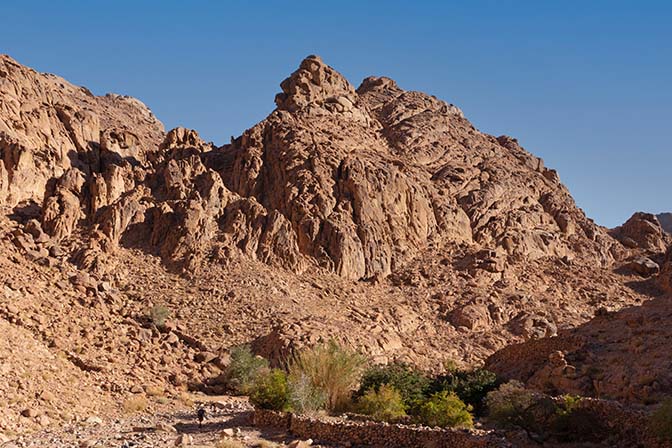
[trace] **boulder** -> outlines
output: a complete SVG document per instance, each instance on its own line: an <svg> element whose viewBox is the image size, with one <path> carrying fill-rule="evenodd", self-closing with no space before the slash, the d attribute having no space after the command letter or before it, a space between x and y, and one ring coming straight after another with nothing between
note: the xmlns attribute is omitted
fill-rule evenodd
<svg viewBox="0 0 672 448"><path fill-rule="evenodd" d="M625 267L639 274L644 277L649 277L658 274L660 271L660 266L654 261L647 257L637 257L626 264Z"/></svg>
<svg viewBox="0 0 672 448"><path fill-rule="evenodd" d="M672 238L664 231L655 215L647 213L637 212L630 217L623 225L612 230L611 234L625 245L626 247L643 249L650 252L656 253L665 251L668 244L672 242Z"/></svg>

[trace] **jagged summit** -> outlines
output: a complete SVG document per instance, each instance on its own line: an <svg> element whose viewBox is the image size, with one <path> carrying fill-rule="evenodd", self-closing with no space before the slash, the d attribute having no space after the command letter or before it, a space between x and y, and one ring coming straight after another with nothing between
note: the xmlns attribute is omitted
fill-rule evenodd
<svg viewBox="0 0 672 448"><path fill-rule="evenodd" d="M204 156L175 159L158 148L203 145L189 130L174 131L162 144L162 128L142 103L120 96L92 97L71 85L56 86L51 79L19 68L6 85L26 83L39 88L32 90L5 87L2 92L8 123L20 123L24 113L11 106L16 100L27 106L41 93L62 96L48 109L36 102L33 107L40 121L3 130L3 172L8 173L0 185L12 204L28 198L44 204L46 228L62 239L73 233L83 217L120 238L139 212L119 222L115 207L130 207L120 199L143 196L139 190L182 192L176 196L164 192L165 201L188 200L190 205L177 212L171 202L171 228L176 232L201 213L197 239L189 233L169 238L173 249L161 244L161 255L182 264L188 259L190 268L200 263L214 241L228 234L236 241L248 240L243 252L299 272L311 264L351 279L385 277L430 246L439 247L450 242L472 244L494 251L504 264L548 256L565 257L604 265L610 262L613 241L581 213L555 174L510 138L496 138L477 132L456 107L426 94L401 90L390 78L366 78L358 90L317 56L308 56L281 85L283 91L277 98L278 110L228 146ZM232 236L222 220L230 219L231 197L239 197L234 203L253 200ZM270 246L258 247L269 233L281 232ZM209 181L193 191L195 176L202 176ZM156 227L161 220L153 219L152 241L160 242ZM56 148L56 155L42 151L45 147ZM249 246L251 234L261 240ZM142 165L148 172L131 174ZM249 221L254 216L265 216L261 221ZM22 175L38 180L28 184ZM293 113L291 120L279 112ZM51 181L57 188L46 190Z"/></svg>
<svg viewBox="0 0 672 448"><path fill-rule="evenodd" d="M282 92L277 95L275 101L279 110L286 110L292 112L302 109L312 104L323 107L326 103L341 104L345 107L352 107L356 101L355 91L352 85L339 73L329 66L325 64L319 56L310 55L301 62L299 68L280 84Z"/></svg>

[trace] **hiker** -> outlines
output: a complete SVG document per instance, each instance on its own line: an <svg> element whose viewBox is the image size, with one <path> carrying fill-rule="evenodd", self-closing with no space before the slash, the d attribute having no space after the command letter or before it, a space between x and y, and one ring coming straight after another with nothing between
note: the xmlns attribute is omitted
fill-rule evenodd
<svg viewBox="0 0 672 448"><path fill-rule="evenodd" d="M199 407L199 408L197 411L197 415L199 422L199 428L202 428L202 424L205 418L206 412L205 408L203 407Z"/></svg>

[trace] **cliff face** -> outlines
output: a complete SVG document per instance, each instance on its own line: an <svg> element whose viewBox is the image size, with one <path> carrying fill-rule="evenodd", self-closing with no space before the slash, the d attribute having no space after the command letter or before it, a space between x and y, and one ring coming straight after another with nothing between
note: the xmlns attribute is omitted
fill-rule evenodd
<svg viewBox="0 0 672 448"><path fill-rule="evenodd" d="M100 158L103 151L115 151L119 156L142 163L146 161L163 135L163 126L145 105L133 98L111 94L101 97L94 96L86 88L73 85L61 78L50 74L41 74L21 65L6 55L0 55L0 201L4 204L13 206L24 200L32 200L42 204L48 184L61 177L70 169L75 169L86 176L100 171Z"/></svg>
<svg viewBox="0 0 672 448"><path fill-rule="evenodd" d="M542 161L523 150L513 138L495 138L478 132L456 107L423 93L403 91L387 78L367 78L357 90L318 58L310 57L281 85L284 91L275 98L279 108L264 121L248 131L227 150L233 154L232 170L221 173L227 186L241 195L253 197L266 208L280 211L291 223L302 252L324 267L354 280L385 276L430 245L441 245L448 241L470 243L494 250L511 261L549 256L579 258L603 265L609 263L611 240L579 211L554 171L544 168Z"/></svg>
<svg viewBox="0 0 672 448"><path fill-rule="evenodd" d="M217 148L204 144L194 131L174 130L163 140L162 127L147 108L134 99L112 95L97 97L54 76L37 74L4 56L2 63L0 150L2 155L0 184L1 200L12 207L23 200L33 200L42 206L41 222L47 233L60 240L80 229L92 230L90 248L77 256L83 266L102 266L99 253L114 249L132 227L135 234L125 239L147 241L171 266L189 270L213 255L237 252L300 273L310 264L353 280L383 278L427 248L458 242L489 250L505 264L549 256L608 266L614 241L581 213L553 170L545 168L542 161L523 150L512 137L495 138L478 132L456 107L422 93L404 91L388 78L367 78L358 89L315 56L309 56L281 86L274 113L230 144Z"/></svg>

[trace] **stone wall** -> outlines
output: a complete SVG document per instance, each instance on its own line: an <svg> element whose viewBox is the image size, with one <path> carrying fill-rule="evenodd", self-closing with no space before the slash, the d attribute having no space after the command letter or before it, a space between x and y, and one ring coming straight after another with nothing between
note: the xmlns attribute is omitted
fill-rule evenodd
<svg viewBox="0 0 672 448"><path fill-rule="evenodd" d="M318 419L286 413L257 409L253 417L253 422L256 426L280 428L289 432L294 436L305 439L310 438L320 442L333 443L341 443L348 442L353 445L363 445L374 447L445 448L452 447L471 448L492 447L499 448L513 446L492 432L477 430L443 429L365 421L351 421L339 419Z"/></svg>
<svg viewBox="0 0 672 448"><path fill-rule="evenodd" d="M447 448L513 447L502 434L492 431L431 428L427 427L332 418L319 419L287 413L256 409L253 418L253 424L262 427L272 427L284 430L299 438L306 439L310 438L320 442L340 444L347 443L353 446L363 445L372 447ZM671 442L657 440L648 429L648 412L628 408L614 401L585 398L580 401L579 406L588 410L602 426L606 443L614 443L610 446L629 447L672 448ZM515 446L536 446L532 441L514 432L506 433L517 441Z"/></svg>

